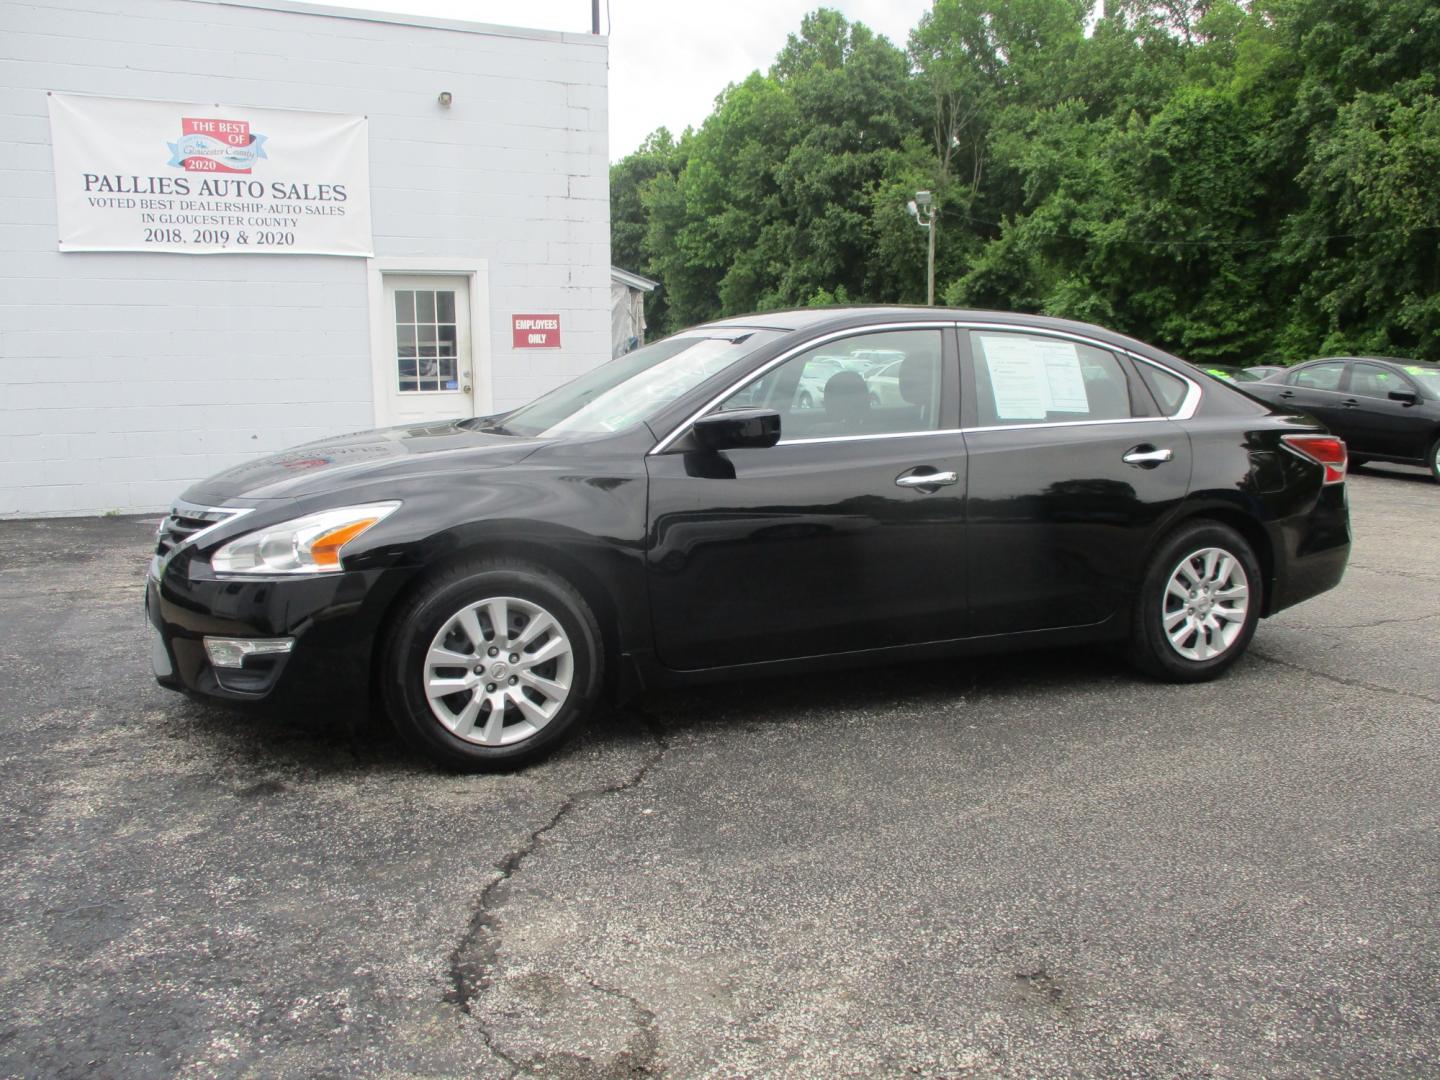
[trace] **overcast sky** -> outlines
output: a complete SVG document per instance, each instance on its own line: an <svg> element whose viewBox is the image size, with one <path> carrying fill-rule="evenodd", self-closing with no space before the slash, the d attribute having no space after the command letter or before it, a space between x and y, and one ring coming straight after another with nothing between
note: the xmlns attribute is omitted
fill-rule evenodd
<svg viewBox="0 0 1440 1080"><path fill-rule="evenodd" d="M663 124L677 135L688 125L698 126L710 112L715 97L729 82L741 80L753 70L767 68L791 32L797 32L803 15L821 4L821 0L610 0L610 158L616 160L634 150L649 133ZM515 26L582 32L590 31L591 4L584 0L318 0L354 8L369 8ZM926 0L824 0L852 20L863 22L901 47L930 2ZM602 33L606 27L606 0L601 1Z"/></svg>

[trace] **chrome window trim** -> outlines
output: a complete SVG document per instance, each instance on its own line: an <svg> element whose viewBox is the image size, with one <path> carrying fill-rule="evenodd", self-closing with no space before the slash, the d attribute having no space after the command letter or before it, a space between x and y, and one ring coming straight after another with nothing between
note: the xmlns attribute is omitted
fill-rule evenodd
<svg viewBox="0 0 1440 1080"><path fill-rule="evenodd" d="M892 433L879 433L785 440L781 440L775 447L846 441L859 441L942 435L958 435L1042 428L1050 428L1167 422L1173 418L1167 416L1074 421L1035 422L950 429L932 429Z"/></svg>
<svg viewBox="0 0 1440 1080"><path fill-rule="evenodd" d="M999 331L1061 338L1113 353L1121 353L1138 363L1143 363L1182 380L1187 386L1186 395L1175 412L1168 415L1099 420L1051 421L892 433L882 433L789 440L782 438L776 446L803 445L825 442L858 441L930 435L961 434L1033 428L1092 426L1105 424L1154 422L1192 419L1204 394L1198 381L1175 369L1129 350L1064 330L1032 327L1017 324L947 320L875 324L833 331L788 350L731 384L666 434L646 456L661 455L700 418L741 388L797 355L834 340L868 333L912 329L955 329L959 331Z"/></svg>
<svg viewBox="0 0 1440 1080"><path fill-rule="evenodd" d="M775 447L807 445L822 443L880 440L929 436L964 434L965 429L928 429L913 431L844 435L786 440L783 438Z"/></svg>
<svg viewBox="0 0 1440 1080"><path fill-rule="evenodd" d="M979 426L963 429L966 434L1045 428L1064 428L1084 426L1094 426L1166 422L1181 418L1177 416L1155 416L1075 421L1041 421L1007 424Z"/></svg>

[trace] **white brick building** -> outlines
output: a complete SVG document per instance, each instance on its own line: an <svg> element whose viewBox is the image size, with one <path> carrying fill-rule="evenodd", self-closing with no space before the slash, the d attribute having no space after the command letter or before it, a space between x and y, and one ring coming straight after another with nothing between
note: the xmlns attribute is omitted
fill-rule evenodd
<svg viewBox="0 0 1440 1080"><path fill-rule="evenodd" d="M324 435L435 415L483 414L520 403L611 355L605 38L349 11L276 0L0 0L0 515L78 514L162 509L189 482L254 456ZM373 256L59 251L48 93L349 114L367 117ZM439 331L442 380L429 395L407 391L404 340L433 335ZM512 316L558 315L563 348L513 348ZM432 325L396 326L398 307L438 305ZM455 368L446 368L447 342L454 342Z"/></svg>

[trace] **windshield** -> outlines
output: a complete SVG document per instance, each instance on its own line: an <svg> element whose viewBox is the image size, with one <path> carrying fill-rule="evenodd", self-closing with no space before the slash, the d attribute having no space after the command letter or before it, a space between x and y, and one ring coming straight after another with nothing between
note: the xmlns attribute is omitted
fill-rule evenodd
<svg viewBox="0 0 1440 1080"><path fill-rule="evenodd" d="M503 434L523 436L549 436L563 434L600 434L622 430L656 414L694 388L778 336L777 331L737 328L727 331L693 331L679 334L609 361L503 417L485 430Z"/></svg>

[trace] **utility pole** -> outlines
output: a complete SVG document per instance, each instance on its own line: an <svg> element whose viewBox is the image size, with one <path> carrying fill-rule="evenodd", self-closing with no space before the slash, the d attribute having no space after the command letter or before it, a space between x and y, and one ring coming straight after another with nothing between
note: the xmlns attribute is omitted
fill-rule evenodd
<svg viewBox="0 0 1440 1080"><path fill-rule="evenodd" d="M600 0L592 0L592 34L600 35Z"/></svg>
<svg viewBox="0 0 1440 1080"><path fill-rule="evenodd" d="M927 279L927 306L934 306L936 225L938 216L938 207L934 202L933 193L927 190L917 191L915 198L907 204L907 209L921 227L926 229L928 234Z"/></svg>

